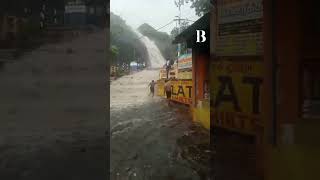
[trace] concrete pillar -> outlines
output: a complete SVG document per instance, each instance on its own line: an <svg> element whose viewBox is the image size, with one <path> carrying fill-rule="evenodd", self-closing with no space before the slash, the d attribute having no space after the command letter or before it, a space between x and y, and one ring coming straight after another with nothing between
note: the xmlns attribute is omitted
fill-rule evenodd
<svg viewBox="0 0 320 180"><path fill-rule="evenodd" d="M294 143L294 139L293 134L294 128L293 126L297 121L299 117L301 108L300 103L300 84L302 75L300 72L300 61L302 57L301 52L301 41L300 37L301 31L300 18L301 18L300 14L299 1L285 0L283 1L277 1L277 5L276 40L277 38L276 47L276 51L279 64L279 105L278 109L279 125L279 136L280 144L288 144ZM290 8L285 8L289 5L290 3Z"/></svg>

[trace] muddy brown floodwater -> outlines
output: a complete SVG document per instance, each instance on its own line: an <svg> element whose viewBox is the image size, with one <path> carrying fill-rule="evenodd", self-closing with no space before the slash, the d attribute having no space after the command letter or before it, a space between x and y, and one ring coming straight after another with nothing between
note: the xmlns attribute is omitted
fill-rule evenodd
<svg viewBox="0 0 320 180"><path fill-rule="evenodd" d="M156 80L158 76L158 70L143 70L143 71L130 75L121 78L112 82L110 91L111 99L111 117L110 122L111 128L111 180L126 180L130 179L145 180L188 180L207 179L209 171L208 163L210 154L209 147L210 138L208 132L191 121L191 117L186 107L177 104L169 109L164 99L157 97L148 96L149 92L148 83L152 80Z"/></svg>

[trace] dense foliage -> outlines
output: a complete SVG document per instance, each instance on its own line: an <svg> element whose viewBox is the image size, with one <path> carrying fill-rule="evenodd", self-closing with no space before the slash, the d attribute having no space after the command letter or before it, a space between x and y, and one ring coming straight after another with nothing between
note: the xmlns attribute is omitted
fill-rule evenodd
<svg viewBox="0 0 320 180"><path fill-rule="evenodd" d="M175 3L177 7L181 6L185 4L191 3L191 8L194 8L196 13L196 15L201 16L210 11L211 9L212 3L213 5L214 0L175 0Z"/></svg>
<svg viewBox="0 0 320 180"><path fill-rule="evenodd" d="M171 34L172 39L173 39L178 35L189 27L189 22L187 21L182 21L181 26L180 24L180 28L176 27L172 29ZM186 43L181 43L180 46L180 53L183 54L187 51L187 47ZM177 48L178 50L178 46L177 44L174 45L176 50Z"/></svg>
<svg viewBox="0 0 320 180"><path fill-rule="evenodd" d="M128 66L131 62L135 61L138 63L147 63L147 59L145 47L143 43L138 40L138 35L133 31L131 27L127 25L125 21L119 16L111 12L110 17L110 39L111 47L110 52L111 50L112 57L111 61L112 65L116 65L120 67L126 65Z"/></svg>

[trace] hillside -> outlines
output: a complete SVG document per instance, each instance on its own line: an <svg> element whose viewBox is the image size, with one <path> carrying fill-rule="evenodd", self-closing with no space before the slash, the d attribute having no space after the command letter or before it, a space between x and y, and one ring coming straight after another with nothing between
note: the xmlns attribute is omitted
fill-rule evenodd
<svg viewBox="0 0 320 180"><path fill-rule="evenodd" d="M123 19L119 16L111 12L110 17L110 44L113 49L114 55L111 62L112 65L116 65L121 66L124 64L129 64L133 61L137 61L139 63L143 63L147 62L147 57L144 44L143 44L139 41L138 40L138 36L129 25L127 25L124 19Z"/></svg>
<svg viewBox="0 0 320 180"><path fill-rule="evenodd" d="M148 24L147 23L143 23L138 29L138 31L142 34L146 36L150 39L153 40L158 47L165 59L174 59L176 51L174 45L172 44L172 40L170 36L167 33L158 31Z"/></svg>

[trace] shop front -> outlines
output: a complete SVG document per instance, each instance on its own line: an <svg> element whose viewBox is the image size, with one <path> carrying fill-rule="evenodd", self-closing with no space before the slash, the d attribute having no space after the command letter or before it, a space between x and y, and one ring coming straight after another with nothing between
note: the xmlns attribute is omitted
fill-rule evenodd
<svg viewBox="0 0 320 180"><path fill-rule="evenodd" d="M192 72L192 82L191 97L190 108L192 112L193 120L200 123L204 127L209 130L210 128L210 110L209 75L210 45L209 41L201 43L196 43L197 39L197 31L195 30L202 29L209 34L210 24L209 26L210 17L209 13L203 16L176 37L173 43L187 43L187 48L191 49L192 53L191 58L188 54L183 58L179 62L183 65L179 67L188 67L192 66L192 71L185 71L183 68L179 69L178 77L184 77L189 78ZM189 62L192 58L192 63Z"/></svg>

